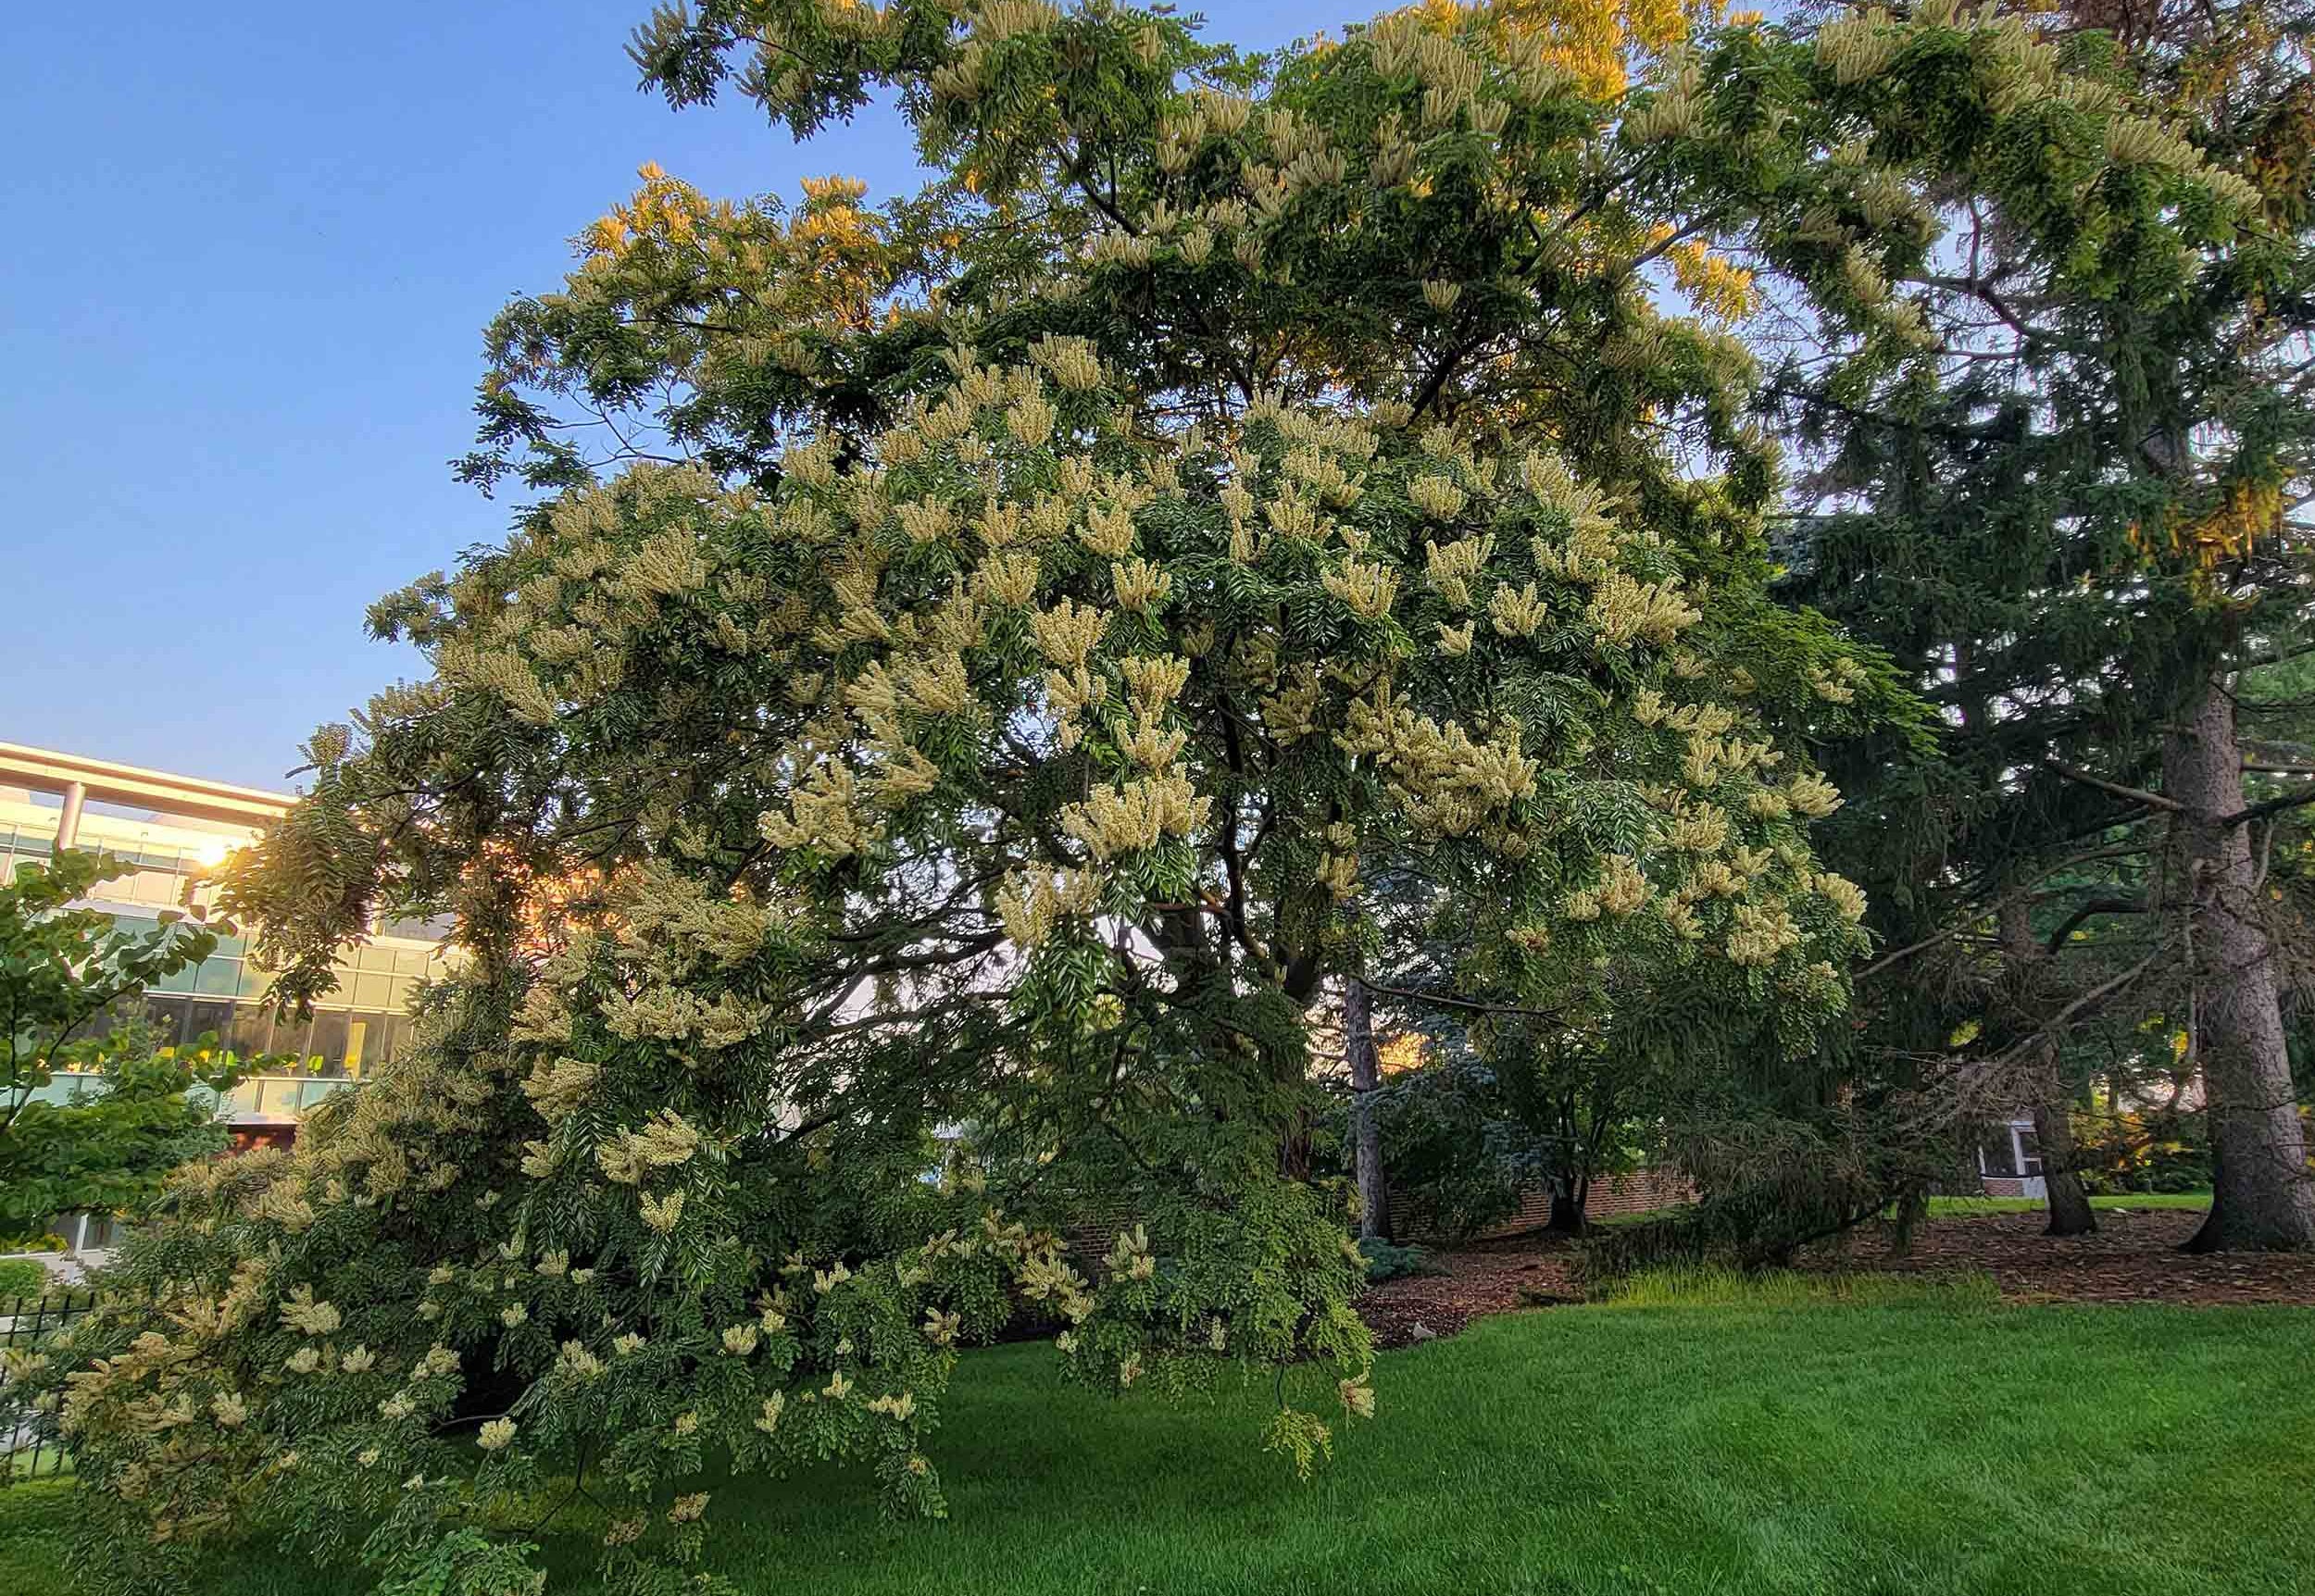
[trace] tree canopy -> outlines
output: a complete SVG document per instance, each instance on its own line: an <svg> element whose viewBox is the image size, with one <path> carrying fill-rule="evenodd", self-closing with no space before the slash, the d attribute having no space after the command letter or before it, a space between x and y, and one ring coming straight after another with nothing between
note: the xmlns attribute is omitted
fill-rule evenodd
<svg viewBox="0 0 2315 1596"><path fill-rule="evenodd" d="M1871 823L1836 827L1828 852L1871 890L1890 955L1866 982L1874 1044L1891 1057L1938 1061L1962 1032L1984 1039L1965 1074L1987 1111L2043 1110L2046 1142L2066 1138L2063 1106L2094 1065L2119 1080L2168 1072L2206 1076L2225 1143L2209 1240L2293 1245L2315 1243L2315 1193L2307 1190L2277 991L2303 980L2284 890L2251 856L2290 858L2296 763L2257 743L2289 732L2292 694L2272 673L2307 646L2303 504L2309 455L2306 20L2290 7L2254 4L2222 12L2066 6L2046 25L2053 45L2097 67L2109 90L2169 107L2161 159L2181 169L2225 162L2246 219L2143 252L2107 237L2030 231L1964 192L1936 195L1948 242L1909 286L1936 340L1922 358L1878 374L1821 359L1808 336L1788 338L1771 391L1808 469L1783 544L1796 569L1788 590L1886 651L1945 721L1934 743L1896 757L1859 742L1831 761ZM2115 128L2117 149L2157 137Z"/></svg>
<svg viewBox="0 0 2315 1596"><path fill-rule="evenodd" d="M1710 1033L1710 1058L1778 1089L1728 1100L1802 1131L1842 1095L1833 1050L1869 904L1812 847L1841 799L1819 755L1851 738L1926 734L1891 662L1770 592L1781 453L1761 366L1731 320L1781 304L1833 341L1835 394L1896 380L1933 358L1939 333L1895 286L1935 270L1944 197L1970 194L2070 274L2121 273L2159 300L2252 201L2025 22L1937 6L1803 29L1554 6L1425 6L1259 56L1208 44L1176 16L1105 5L713 1L642 29L635 61L679 105L733 88L801 138L887 94L907 114L935 181L876 210L845 181L811 183L801 204L715 202L657 170L591 231L562 290L513 305L493 327L471 480L535 493L507 541L380 603L373 630L417 643L432 671L312 741L313 791L232 881L230 902L266 926L288 1000L321 991L332 952L378 913L456 913L466 965L431 995L422 1045L307 1124L296 1149L192 1169L121 1278L142 1289L74 1329L31 1390L72 1438L95 1533L181 1543L247 1521L324 1548L356 1536L394 1580L504 1590L530 1565L497 1507L566 1479L609 1508L607 1569L632 1590L664 1590L705 1532L709 1469L861 1459L904 1511L941 1511L927 1446L959 1342L1044 1315L1070 1376L1115 1392L1309 1357L1334 1363L1345 1415L1373 1411L1347 1191L1311 1169L1310 1006L1383 953L1386 898L1450 907L1449 973L1480 1008L1606 1052L1674 1021ZM1325 1417L1282 1409L1268 1440L1307 1468L1330 1440Z"/></svg>

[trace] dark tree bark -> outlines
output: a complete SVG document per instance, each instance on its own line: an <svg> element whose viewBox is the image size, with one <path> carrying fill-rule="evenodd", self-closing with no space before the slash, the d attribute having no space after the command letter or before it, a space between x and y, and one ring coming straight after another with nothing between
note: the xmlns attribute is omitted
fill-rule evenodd
<svg viewBox="0 0 2315 1596"><path fill-rule="evenodd" d="M1306 1183L1313 1178L1314 1160L1313 1129L1307 1109L1295 1109L1282 1134L1279 1168L1283 1178ZM1323 976L1322 968L1316 954L1293 954L1286 956L1281 987L1286 996L1307 1012L1320 996ZM1308 1053L1298 1049L1278 1055L1273 1074L1281 1085L1299 1092L1307 1081Z"/></svg>
<svg viewBox="0 0 2315 1596"><path fill-rule="evenodd" d="M1347 1058L1353 1092L1352 1119L1356 1183L1361 1201L1360 1237L1388 1241L1391 1232L1387 1191L1374 1094L1379 1086L1379 1060L1372 1031L1370 995L1364 982L1354 976L1345 982L1344 1006Z"/></svg>
<svg viewBox="0 0 2315 1596"><path fill-rule="evenodd" d="M1546 1228L1550 1233L1575 1236L1584 1234L1589 1225L1585 1212L1588 1195L1588 1178L1555 1173L1550 1179L1551 1202Z"/></svg>
<svg viewBox="0 0 2315 1596"><path fill-rule="evenodd" d="M1308 1115L1301 1110L1295 1110L1281 1137L1279 1168L1283 1178L1307 1183L1314 1178L1313 1134Z"/></svg>
<svg viewBox="0 0 2315 1596"><path fill-rule="evenodd" d="M1914 1242L1929 1216L1929 1193L1925 1187L1915 1185L1903 1191L1897 1199L1889 1235L1889 1253L1892 1257L1912 1256Z"/></svg>
<svg viewBox="0 0 2315 1596"><path fill-rule="evenodd" d="M2058 1039L2045 1039L2034 1051L2038 1065L2031 1107L2041 1159L2048 1221L2045 1234L2060 1237L2095 1233L2098 1225L2075 1164L2075 1150L2061 1070ZM2021 899L2005 906L1999 917L2002 946L2018 1009L2018 1029L2030 1033L2039 1019L2037 989L2054 955L2045 951L2032 928L2029 906Z"/></svg>
<svg viewBox="0 0 2315 1596"><path fill-rule="evenodd" d="M2192 948L2191 968L2197 998L2197 1039L2216 1170L2209 1218L2187 1244L2190 1251L2305 1249L2315 1245L2315 1185L2309 1181L2305 1137L2293 1084L2281 1011L2274 949L2259 905L2262 876L2241 816L2245 808L2234 699L2215 675L2185 722L2164 739L2165 794L2184 806L2176 822L2177 865Z"/></svg>
<svg viewBox="0 0 2315 1596"><path fill-rule="evenodd" d="M2061 1237L2095 1233L2097 1228L2096 1214L2075 1164L2076 1153L2070 1114L2064 1102L2037 1102L2033 1113L2036 1139L2040 1148L2048 1216L2046 1234Z"/></svg>

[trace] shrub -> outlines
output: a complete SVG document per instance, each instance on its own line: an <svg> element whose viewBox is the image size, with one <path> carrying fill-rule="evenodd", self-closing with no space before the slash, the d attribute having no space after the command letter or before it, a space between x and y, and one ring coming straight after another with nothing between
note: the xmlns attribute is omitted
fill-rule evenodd
<svg viewBox="0 0 2315 1596"><path fill-rule="evenodd" d="M1428 1250L1419 1246L1395 1244L1377 1237L1360 1240L1359 1250L1367 1261L1366 1278L1370 1284L1407 1277L1440 1277L1449 1273Z"/></svg>

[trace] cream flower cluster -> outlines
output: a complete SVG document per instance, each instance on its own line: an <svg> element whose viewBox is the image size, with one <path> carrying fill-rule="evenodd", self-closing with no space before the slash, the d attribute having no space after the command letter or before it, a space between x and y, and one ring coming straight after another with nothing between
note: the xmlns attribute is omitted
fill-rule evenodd
<svg viewBox="0 0 2315 1596"><path fill-rule="evenodd" d="M1065 806L1060 817L1062 833L1082 843L1098 864L1120 855L1155 847L1168 835L1186 839L1205 826L1212 808L1212 797L1197 793L1188 773L1178 770L1140 777L1123 783L1097 785L1085 801Z"/></svg>
<svg viewBox="0 0 2315 1596"><path fill-rule="evenodd" d="M1471 830L1487 818L1534 794L1538 763L1521 753L1517 724L1508 723L1490 741L1477 742L1459 722L1438 723L1398 700L1386 681L1366 697L1353 699L1346 707L1345 729L1334 736L1335 745L1351 760L1371 757L1386 779L1393 798L1419 830L1433 835L1459 836Z"/></svg>
<svg viewBox="0 0 2315 1596"><path fill-rule="evenodd" d="M1009 939L1023 951L1032 951L1044 944L1059 920L1092 914L1098 908L1106 883L1101 871L1091 869L1064 869L1049 876L1043 873L1015 873L1001 885L995 895L995 907Z"/></svg>
<svg viewBox="0 0 2315 1596"><path fill-rule="evenodd" d="M523 1081L522 1090L542 1117L551 1125L560 1125L592 1100L603 1072L599 1064L565 1055L537 1064Z"/></svg>
<svg viewBox="0 0 2315 1596"><path fill-rule="evenodd" d="M649 1039L691 1043L710 1052L730 1048L753 1037L763 1024L765 1009L726 991L710 1000L683 986L653 985L632 996L613 991L602 1002L602 1020L613 1034L631 1040Z"/></svg>
<svg viewBox="0 0 2315 1596"><path fill-rule="evenodd" d="M326 1336L339 1328L342 1321L339 1310L328 1302L316 1302L313 1287L302 1283L292 1291L280 1310L281 1323L312 1336Z"/></svg>
<svg viewBox="0 0 2315 1596"><path fill-rule="evenodd" d="M662 1108L639 1130L623 1128L612 1138L596 1145L596 1161L607 1179L622 1184L640 1184L653 1169L682 1166L696 1153L702 1139L699 1132L671 1108Z"/></svg>
<svg viewBox="0 0 2315 1596"><path fill-rule="evenodd" d="M1701 619L1701 612L1685 602L1675 582L1646 583L1620 570L1600 579L1585 613L1587 623L1603 642L1618 646L1637 639L1659 645L1671 645L1682 630Z"/></svg>

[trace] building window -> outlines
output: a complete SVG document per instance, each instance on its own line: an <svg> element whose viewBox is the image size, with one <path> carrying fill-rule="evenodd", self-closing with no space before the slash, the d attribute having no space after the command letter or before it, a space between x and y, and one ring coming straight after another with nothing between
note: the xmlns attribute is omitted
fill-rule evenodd
<svg viewBox="0 0 2315 1596"><path fill-rule="evenodd" d="M190 1016L190 998L148 994L145 1000L146 1017L165 1046L187 1039L186 1026Z"/></svg>
<svg viewBox="0 0 2315 1596"><path fill-rule="evenodd" d="M2021 1174L2029 1178L2041 1176L2043 1168L2035 1132L2030 1124L2015 1124L2010 1128L2018 1147L2018 1166Z"/></svg>
<svg viewBox="0 0 2315 1596"><path fill-rule="evenodd" d="M228 1041L231 1050L243 1059L257 1058L273 1051L273 1021L269 1008L264 1004L244 1003L234 1005Z"/></svg>
<svg viewBox="0 0 2315 1596"><path fill-rule="evenodd" d="M272 1029L271 1052L292 1054L297 1061L297 1067L303 1067L308 1051L307 1042L311 1028L309 1021L301 1021L292 1016L276 1018Z"/></svg>
<svg viewBox="0 0 2315 1596"><path fill-rule="evenodd" d="M309 1066L318 1066L319 1073L333 1074L343 1067L348 1039L348 1016L342 1011L319 1011L315 1017L311 1037L307 1048Z"/></svg>
<svg viewBox="0 0 2315 1596"><path fill-rule="evenodd" d="M233 1006L231 1003L195 998L189 1005L189 1014L182 1040L190 1042L206 1034L215 1033L222 1046L232 1033Z"/></svg>

